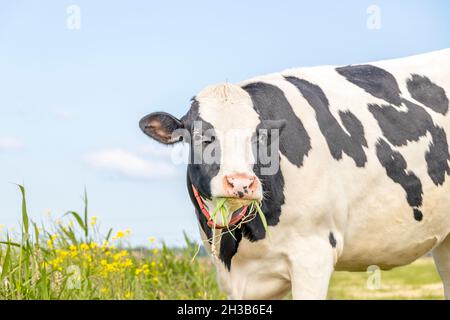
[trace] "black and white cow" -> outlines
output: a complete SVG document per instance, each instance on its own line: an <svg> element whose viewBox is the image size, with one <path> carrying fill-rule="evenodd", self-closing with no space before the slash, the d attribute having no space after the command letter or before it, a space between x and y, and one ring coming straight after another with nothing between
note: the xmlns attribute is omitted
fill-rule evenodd
<svg viewBox="0 0 450 320"><path fill-rule="evenodd" d="M268 227L268 236L259 216L228 233L224 232L218 245L216 263L220 285L233 299L262 299L281 298L291 291L294 299L326 298L329 280L333 270L363 271L373 264L384 270L411 263L431 250L444 284L446 298L450 298L450 120L449 103L450 81L450 49L402 59L338 67L329 66L294 69L259 77L236 84L221 84L208 87L193 98L190 110L180 119L162 112L152 113L141 120L140 127L147 135L167 145L183 140L191 144L191 161L187 170L187 187L195 208L204 239L211 239L213 224L208 223L212 200L219 197L261 200ZM267 147L274 138L263 129L279 129L277 158L280 167L270 174L261 174L266 165L256 159L254 144ZM195 162L197 150L209 149L213 150L210 155L220 160L215 162Z"/></svg>

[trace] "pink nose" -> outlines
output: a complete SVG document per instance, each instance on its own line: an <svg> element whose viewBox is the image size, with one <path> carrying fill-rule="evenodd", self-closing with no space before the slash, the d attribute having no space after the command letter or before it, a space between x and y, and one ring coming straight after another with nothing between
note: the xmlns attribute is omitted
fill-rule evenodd
<svg viewBox="0 0 450 320"><path fill-rule="evenodd" d="M233 174L227 175L224 178L224 189L226 194L230 197L235 197L252 199L253 198L258 185L258 181L255 175L251 175L244 173L237 173Z"/></svg>

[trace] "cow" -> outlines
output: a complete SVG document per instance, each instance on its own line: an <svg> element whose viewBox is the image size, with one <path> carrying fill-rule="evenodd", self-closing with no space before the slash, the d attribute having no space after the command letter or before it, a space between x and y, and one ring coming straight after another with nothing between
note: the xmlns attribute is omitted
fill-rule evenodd
<svg viewBox="0 0 450 320"><path fill-rule="evenodd" d="M439 51L403 58L361 64L299 68L257 77L235 84L225 83L209 86L192 98L190 109L181 119L163 112L154 112L142 118L139 124L145 134L166 145L182 142L190 144L190 156L187 168L187 190L194 206L202 237L215 262L220 286L231 299L280 299L291 293L293 299L326 299L330 278L334 270L365 271L372 265L384 270L409 264L431 251L444 285L445 298L450 299L450 126L449 103L450 81L450 48ZM211 219L214 200L224 198L242 201L259 201L264 216L256 215L243 222L252 212L247 204L219 222ZM279 164L271 171L269 165L257 156L258 149L271 147L278 146L270 158ZM216 161L204 161L200 152L207 152Z"/></svg>

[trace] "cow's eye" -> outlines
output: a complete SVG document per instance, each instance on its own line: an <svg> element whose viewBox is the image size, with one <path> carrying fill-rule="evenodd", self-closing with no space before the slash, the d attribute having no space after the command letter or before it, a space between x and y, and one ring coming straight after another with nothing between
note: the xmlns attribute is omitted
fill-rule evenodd
<svg viewBox="0 0 450 320"><path fill-rule="evenodd" d="M208 144L212 143L215 139L215 137L213 136L203 136L203 140L202 140L204 144Z"/></svg>
<svg viewBox="0 0 450 320"><path fill-rule="evenodd" d="M194 142L198 144L202 143L204 144L208 144L212 143L215 139L214 136L207 136L200 133L194 133L193 138Z"/></svg>

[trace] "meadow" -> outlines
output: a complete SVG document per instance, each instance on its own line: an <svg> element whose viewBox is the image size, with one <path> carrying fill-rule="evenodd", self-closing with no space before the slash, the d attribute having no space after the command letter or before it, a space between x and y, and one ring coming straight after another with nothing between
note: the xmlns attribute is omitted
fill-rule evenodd
<svg viewBox="0 0 450 320"><path fill-rule="evenodd" d="M132 231L110 229L103 233L96 218L89 216L87 194L84 195L84 207L82 211L71 211L64 214L62 218L48 225L39 224L29 219L26 203L25 188L18 186L22 195L20 232L16 234L0 231L0 299L226 299L225 295L216 284L214 268L210 259L203 254L198 254L199 248L185 235L185 245L181 248L170 248L156 239L149 237L147 246L138 248L129 246L127 239ZM431 258L425 257L408 266L397 268L391 271L376 271L364 273L337 272L332 276L328 299L443 299L442 285Z"/></svg>

